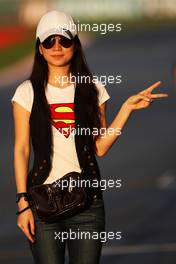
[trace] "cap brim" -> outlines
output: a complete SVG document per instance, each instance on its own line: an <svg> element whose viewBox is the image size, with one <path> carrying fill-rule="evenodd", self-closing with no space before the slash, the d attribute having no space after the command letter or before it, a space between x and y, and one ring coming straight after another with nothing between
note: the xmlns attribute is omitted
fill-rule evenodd
<svg viewBox="0 0 176 264"><path fill-rule="evenodd" d="M40 42L42 42L48 37L52 35L58 34L59 35L65 36L67 38L71 39L73 38L71 32L69 31L70 32L63 30L65 29L59 28L52 28L54 29L50 29L50 30L45 32L39 36L38 36L40 40Z"/></svg>

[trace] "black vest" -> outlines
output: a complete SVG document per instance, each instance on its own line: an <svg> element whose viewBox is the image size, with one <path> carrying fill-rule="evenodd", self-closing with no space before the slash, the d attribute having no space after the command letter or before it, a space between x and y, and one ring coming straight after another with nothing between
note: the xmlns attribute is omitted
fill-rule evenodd
<svg viewBox="0 0 176 264"><path fill-rule="evenodd" d="M30 136L32 141L32 145L34 154L34 160L32 169L28 172L27 185L27 190L29 190L29 187L35 185L44 183L50 173L52 161L52 134L51 125L48 125L48 121L42 109L42 99L40 95L34 91L34 98L30 118ZM99 167L95 156L95 152L92 144L93 140L93 136L91 133L82 135L76 132L75 135L75 145L79 163L81 168L84 168L85 177L91 181L91 180L95 179L99 181L101 178ZM87 123L86 114L86 98L81 97L80 92L77 85L75 90L74 103L75 125L75 129L77 128L81 129L82 128L88 127ZM103 191L99 187L95 187L91 189L92 194L98 193ZM65 151L61 149L60 151Z"/></svg>

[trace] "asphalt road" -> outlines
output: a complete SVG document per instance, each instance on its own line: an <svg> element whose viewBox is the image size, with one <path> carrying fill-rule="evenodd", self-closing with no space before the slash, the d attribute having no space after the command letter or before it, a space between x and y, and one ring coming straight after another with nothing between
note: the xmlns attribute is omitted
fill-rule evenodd
<svg viewBox="0 0 176 264"><path fill-rule="evenodd" d="M176 92L173 87L171 77L171 66L176 60L176 41L175 28L164 30L139 32L122 35L118 34L99 38L86 49L86 56L93 73L99 75L122 75L122 84L107 84L107 89L111 97L107 105L107 115L108 125L112 121L125 98L147 87L157 80L164 81L159 91L169 92L169 98L155 102L149 109L134 112L123 130L121 136L109 151L106 156L98 159L103 179L122 179L122 185L121 189L113 188L104 191L104 195L106 210L106 221L107 231L122 231L122 240L109 240L103 249L102 264L108 263L113 264L117 263L122 264L130 263L141 264L175 264L176 258L176 227L175 223L176 217L176 167L175 163L176 151L176 127L175 118L176 110L175 106ZM1 190L0 194L1 212L0 222L1 226L1 242L0 263L9 264L33 263L29 249L23 234L16 225L15 184L13 172L13 126L10 100L18 83L14 83L13 87L1 87L0 92L1 103L0 108L1 121L0 125L1 165Z"/></svg>

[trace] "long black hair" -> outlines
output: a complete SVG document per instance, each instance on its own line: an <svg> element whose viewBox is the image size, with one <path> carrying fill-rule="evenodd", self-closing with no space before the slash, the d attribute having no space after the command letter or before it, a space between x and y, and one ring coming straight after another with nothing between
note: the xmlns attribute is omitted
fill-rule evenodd
<svg viewBox="0 0 176 264"><path fill-rule="evenodd" d="M77 34L74 38L74 53L71 59L70 66L70 71L75 78L76 79L81 76L85 76L89 77L90 82L77 82L76 85L80 91L80 96L86 97L86 122L91 131L95 128L98 133L95 137L92 147L95 149L95 141L99 134L101 126L101 114L99 109L98 100L98 91L94 82L92 81L93 77L90 71L85 58L80 40ZM39 50L40 41L38 37L35 47L35 51L34 62L30 79L34 90L40 98L43 103L43 111L45 111L45 116L51 120L49 105L45 93L45 88L48 82L48 66L47 62L41 54Z"/></svg>

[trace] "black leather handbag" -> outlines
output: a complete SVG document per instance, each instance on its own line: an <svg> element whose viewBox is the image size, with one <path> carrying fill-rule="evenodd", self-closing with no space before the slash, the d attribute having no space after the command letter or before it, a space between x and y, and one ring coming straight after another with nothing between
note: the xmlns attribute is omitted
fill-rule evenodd
<svg viewBox="0 0 176 264"><path fill-rule="evenodd" d="M68 183L65 188L65 182L62 186L62 181L65 180L69 183L71 179L72 180L77 181L83 178L81 173L73 171L66 174L58 181L54 182L50 184L46 184L36 185L30 188L29 192L30 194L30 204L35 214L41 221L46 222L51 222L56 221L75 214L85 208L89 206L91 200L87 190L85 186L78 186L70 187Z"/></svg>
<svg viewBox="0 0 176 264"><path fill-rule="evenodd" d="M31 186L29 190L29 203L34 214L43 222L54 222L63 218L71 216L84 209L89 207L91 203L91 197L88 191L88 187L84 186L84 184L76 184L82 182L81 179L84 179L84 170L82 169L81 173L74 171L68 173L58 180L50 184L43 184ZM74 181L74 186L69 183Z"/></svg>

